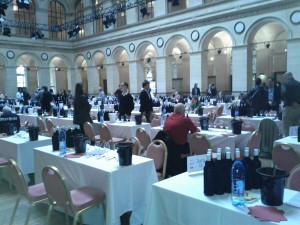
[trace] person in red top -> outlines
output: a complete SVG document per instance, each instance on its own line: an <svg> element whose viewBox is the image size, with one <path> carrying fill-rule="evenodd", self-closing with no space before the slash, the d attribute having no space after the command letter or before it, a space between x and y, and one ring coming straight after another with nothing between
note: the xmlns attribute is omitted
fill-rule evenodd
<svg viewBox="0 0 300 225"><path fill-rule="evenodd" d="M179 103L175 105L173 114L167 118L166 122L165 122L163 130L169 135L170 135L174 142L175 142L176 148L172 149L168 149L168 163L172 170L176 174L182 173L187 171L187 159L186 161L187 153L189 156L190 151L189 144L187 141L187 136L189 132L194 133L198 131L197 127L196 127L189 117L185 117L185 107L183 103Z"/></svg>

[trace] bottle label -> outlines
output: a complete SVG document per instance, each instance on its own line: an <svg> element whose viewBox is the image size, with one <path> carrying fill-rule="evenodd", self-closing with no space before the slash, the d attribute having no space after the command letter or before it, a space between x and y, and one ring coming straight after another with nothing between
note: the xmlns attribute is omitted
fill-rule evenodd
<svg viewBox="0 0 300 225"><path fill-rule="evenodd" d="M236 183L236 189L235 191L237 196L241 196L244 195L244 181L242 180L237 180Z"/></svg>

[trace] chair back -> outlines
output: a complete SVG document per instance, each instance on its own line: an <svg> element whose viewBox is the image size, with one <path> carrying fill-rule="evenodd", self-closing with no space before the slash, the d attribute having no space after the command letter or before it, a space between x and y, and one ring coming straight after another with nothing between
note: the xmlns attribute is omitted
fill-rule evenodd
<svg viewBox="0 0 300 225"><path fill-rule="evenodd" d="M159 117L157 116L155 116L152 120L150 125L152 126L150 127L157 127L161 125L161 121Z"/></svg>
<svg viewBox="0 0 300 225"><path fill-rule="evenodd" d="M222 104L220 104L217 109L216 114L217 118L219 116L222 116L224 108L224 105Z"/></svg>
<svg viewBox="0 0 300 225"><path fill-rule="evenodd" d="M244 122L242 125L242 131L246 131L253 132L257 129L255 127L252 123L248 122Z"/></svg>
<svg viewBox="0 0 300 225"><path fill-rule="evenodd" d="M140 151L142 150L142 147L139 141L136 137L132 137L127 140L130 141L132 144L133 142L132 154L135 155L140 155Z"/></svg>
<svg viewBox="0 0 300 225"><path fill-rule="evenodd" d="M216 112L211 110L212 111L208 112L207 116L210 122L214 122L216 118Z"/></svg>
<svg viewBox="0 0 300 225"><path fill-rule="evenodd" d="M45 122L46 124L47 130L50 132L54 126L52 120L50 118L46 118Z"/></svg>
<svg viewBox="0 0 300 225"><path fill-rule="evenodd" d="M274 141L278 139L279 137L279 131L277 126L273 120L266 118L267 119L263 119L259 124L259 128L257 129L261 132L262 138L260 148L261 153L265 153L270 156L266 156L268 157L271 157L271 149L272 151Z"/></svg>
<svg viewBox="0 0 300 225"><path fill-rule="evenodd" d="M26 197L28 197L28 188L27 184L25 180L22 172L15 161L13 159L9 159L8 162L8 167L11 178L12 181L16 189L17 193Z"/></svg>
<svg viewBox="0 0 300 225"><path fill-rule="evenodd" d="M53 166L48 166L42 169L42 176L45 187L50 204L55 205L57 205L65 209L71 209L73 212L73 204L70 195L70 193L67 187L65 182L65 178L61 175L57 168Z"/></svg>
<svg viewBox="0 0 300 225"><path fill-rule="evenodd" d="M274 165L278 168L286 171L289 172L298 164L300 163L300 161L297 154L293 148L293 147L287 144L279 144L274 147L272 153L272 157Z"/></svg>
<svg viewBox="0 0 300 225"><path fill-rule="evenodd" d="M41 117L37 117L37 124L39 128L40 132L43 132L47 130L44 122L42 118Z"/></svg>
<svg viewBox="0 0 300 225"><path fill-rule="evenodd" d="M146 157L153 159L156 171L160 172L161 174L161 179L163 179L165 178L167 162L168 151L166 146L163 141L159 140L153 140L149 145L146 152Z"/></svg>
<svg viewBox="0 0 300 225"><path fill-rule="evenodd" d="M196 132L191 135L189 143L190 145L190 151L192 155L196 155L207 154L207 150L212 147L209 141L206 137L206 136L200 133L201 132Z"/></svg>
<svg viewBox="0 0 300 225"><path fill-rule="evenodd" d="M144 128L140 127L138 128L137 128L136 132L136 136L140 143L143 149L146 150L151 142L150 136L149 135Z"/></svg>
<svg viewBox="0 0 300 225"><path fill-rule="evenodd" d="M142 123L146 123L147 121L145 116L142 116Z"/></svg>
<svg viewBox="0 0 300 225"><path fill-rule="evenodd" d="M84 130L85 134L88 138L90 141L95 141L95 137L92 125L88 122L85 122L84 125Z"/></svg>
<svg viewBox="0 0 300 225"><path fill-rule="evenodd" d="M108 142L112 142L112 136L110 131L107 125L103 123L99 124L99 133L101 141Z"/></svg>
<svg viewBox="0 0 300 225"><path fill-rule="evenodd" d="M27 128L29 126L29 122L27 121L25 121L23 127Z"/></svg>
<svg viewBox="0 0 300 225"><path fill-rule="evenodd" d="M300 190L300 164L299 164L293 168L290 172L290 175L288 179L287 180L287 188L290 189L294 190L299 192Z"/></svg>
<svg viewBox="0 0 300 225"><path fill-rule="evenodd" d="M249 153L252 157L254 154L254 149L258 149L260 148L261 140L261 133L258 131L253 131L251 135L247 145L249 148Z"/></svg>

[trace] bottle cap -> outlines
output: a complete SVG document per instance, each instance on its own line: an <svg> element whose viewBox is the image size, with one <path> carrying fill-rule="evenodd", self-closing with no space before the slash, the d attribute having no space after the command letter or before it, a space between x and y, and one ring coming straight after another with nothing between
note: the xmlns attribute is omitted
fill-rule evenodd
<svg viewBox="0 0 300 225"><path fill-rule="evenodd" d="M226 159L230 159L231 157L230 156L230 152L226 152Z"/></svg>
<svg viewBox="0 0 300 225"><path fill-rule="evenodd" d="M244 156L247 157L249 157L249 148L247 149L246 147L244 151Z"/></svg>
<svg viewBox="0 0 300 225"><path fill-rule="evenodd" d="M211 161L211 154L207 153L206 156L206 161Z"/></svg>

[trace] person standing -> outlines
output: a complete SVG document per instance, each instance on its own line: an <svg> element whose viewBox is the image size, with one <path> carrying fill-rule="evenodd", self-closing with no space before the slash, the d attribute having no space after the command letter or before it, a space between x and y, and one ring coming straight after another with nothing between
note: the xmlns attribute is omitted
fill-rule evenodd
<svg viewBox="0 0 300 225"><path fill-rule="evenodd" d="M120 85L120 89L122 90L122 93L120 97L119 111L119 115L122 117L127 116L125 117L129 118L131 117L131 113L134 108L134 103L132 95L129 93L128 88L128 84L129 83L125 82Z"/></svg>
<svg viewBox="0 0 300 225"><path fill-rule="evenodd" d="M278 112L279 110L279 106L281 102L281 88L279 84L277 82L276 86L272 77L268 77L267 82L268 101L267 109L270 110L274 110Z"/></svg>
<svg viewBox="0 0 300 225"><path fill-rule="evenodd" d="M73 117L73 124L79 125L82 133L84 133L84 128L83 126L85 122L89 122L91 123L93 122L90 116L90 111L92 106L89 103L87 99L87 97L83 92L83 86L81 83L77 83L75 87L75 95L73 103L74 108Z"/></svg>
<svg viewBox="0 0 300 225"><path fill-rule="evenodd" d="M149 123L151 122L150 120L150 116L153 111L153 105L152 98L150 92L150 85L149 81L145 80L142 84L143 89L141 92L139 97L140 101L140 112L146 117L146 121Z"/></svg>
<svg viewBox="0 0 300 225"><path fill-rule="evenodd" d="M99 94L98 98L102 103L100 104L105 104L105 99L106 97L104 92L102 88L103 87L99 87Z"/></svg>
<svg viewBox="0 0 300 225"><path fill-rule="evenodd" d="M290 72L286 72L283 77L283 82L281 88L281 96L284 103L284 104L282 112L282 118L284 130L284 135L287 136L289 135L289 127L291 126L295 126L299 125L300 115L300 82L294 79L293 74Z"/></svg>
<svg viewBox="0 0 300 225"><path fill-rule="evenodd" d="M192 96L198 96L199 98L200 94L200 89L198 87L198 83L195 83L193 88L192 89Z"/></svg>
<svg viewBox="0 0 300 225"><path fill-rule="evenodd" d="M52 109L51 104L51 103L53 100L53 98L51 94L48 90L47 86L44 86L42 87L43 91L40 101L42 111L45 112L50 113L51 109Z"/></svg>
<svg viewBox="0 0 300 225"><path fill-rule="evenodd" d="M217 90L215 84L211 83L213 84L210 84L206 92L207 96L209 96L213 98L217 95Z"/></svg>

